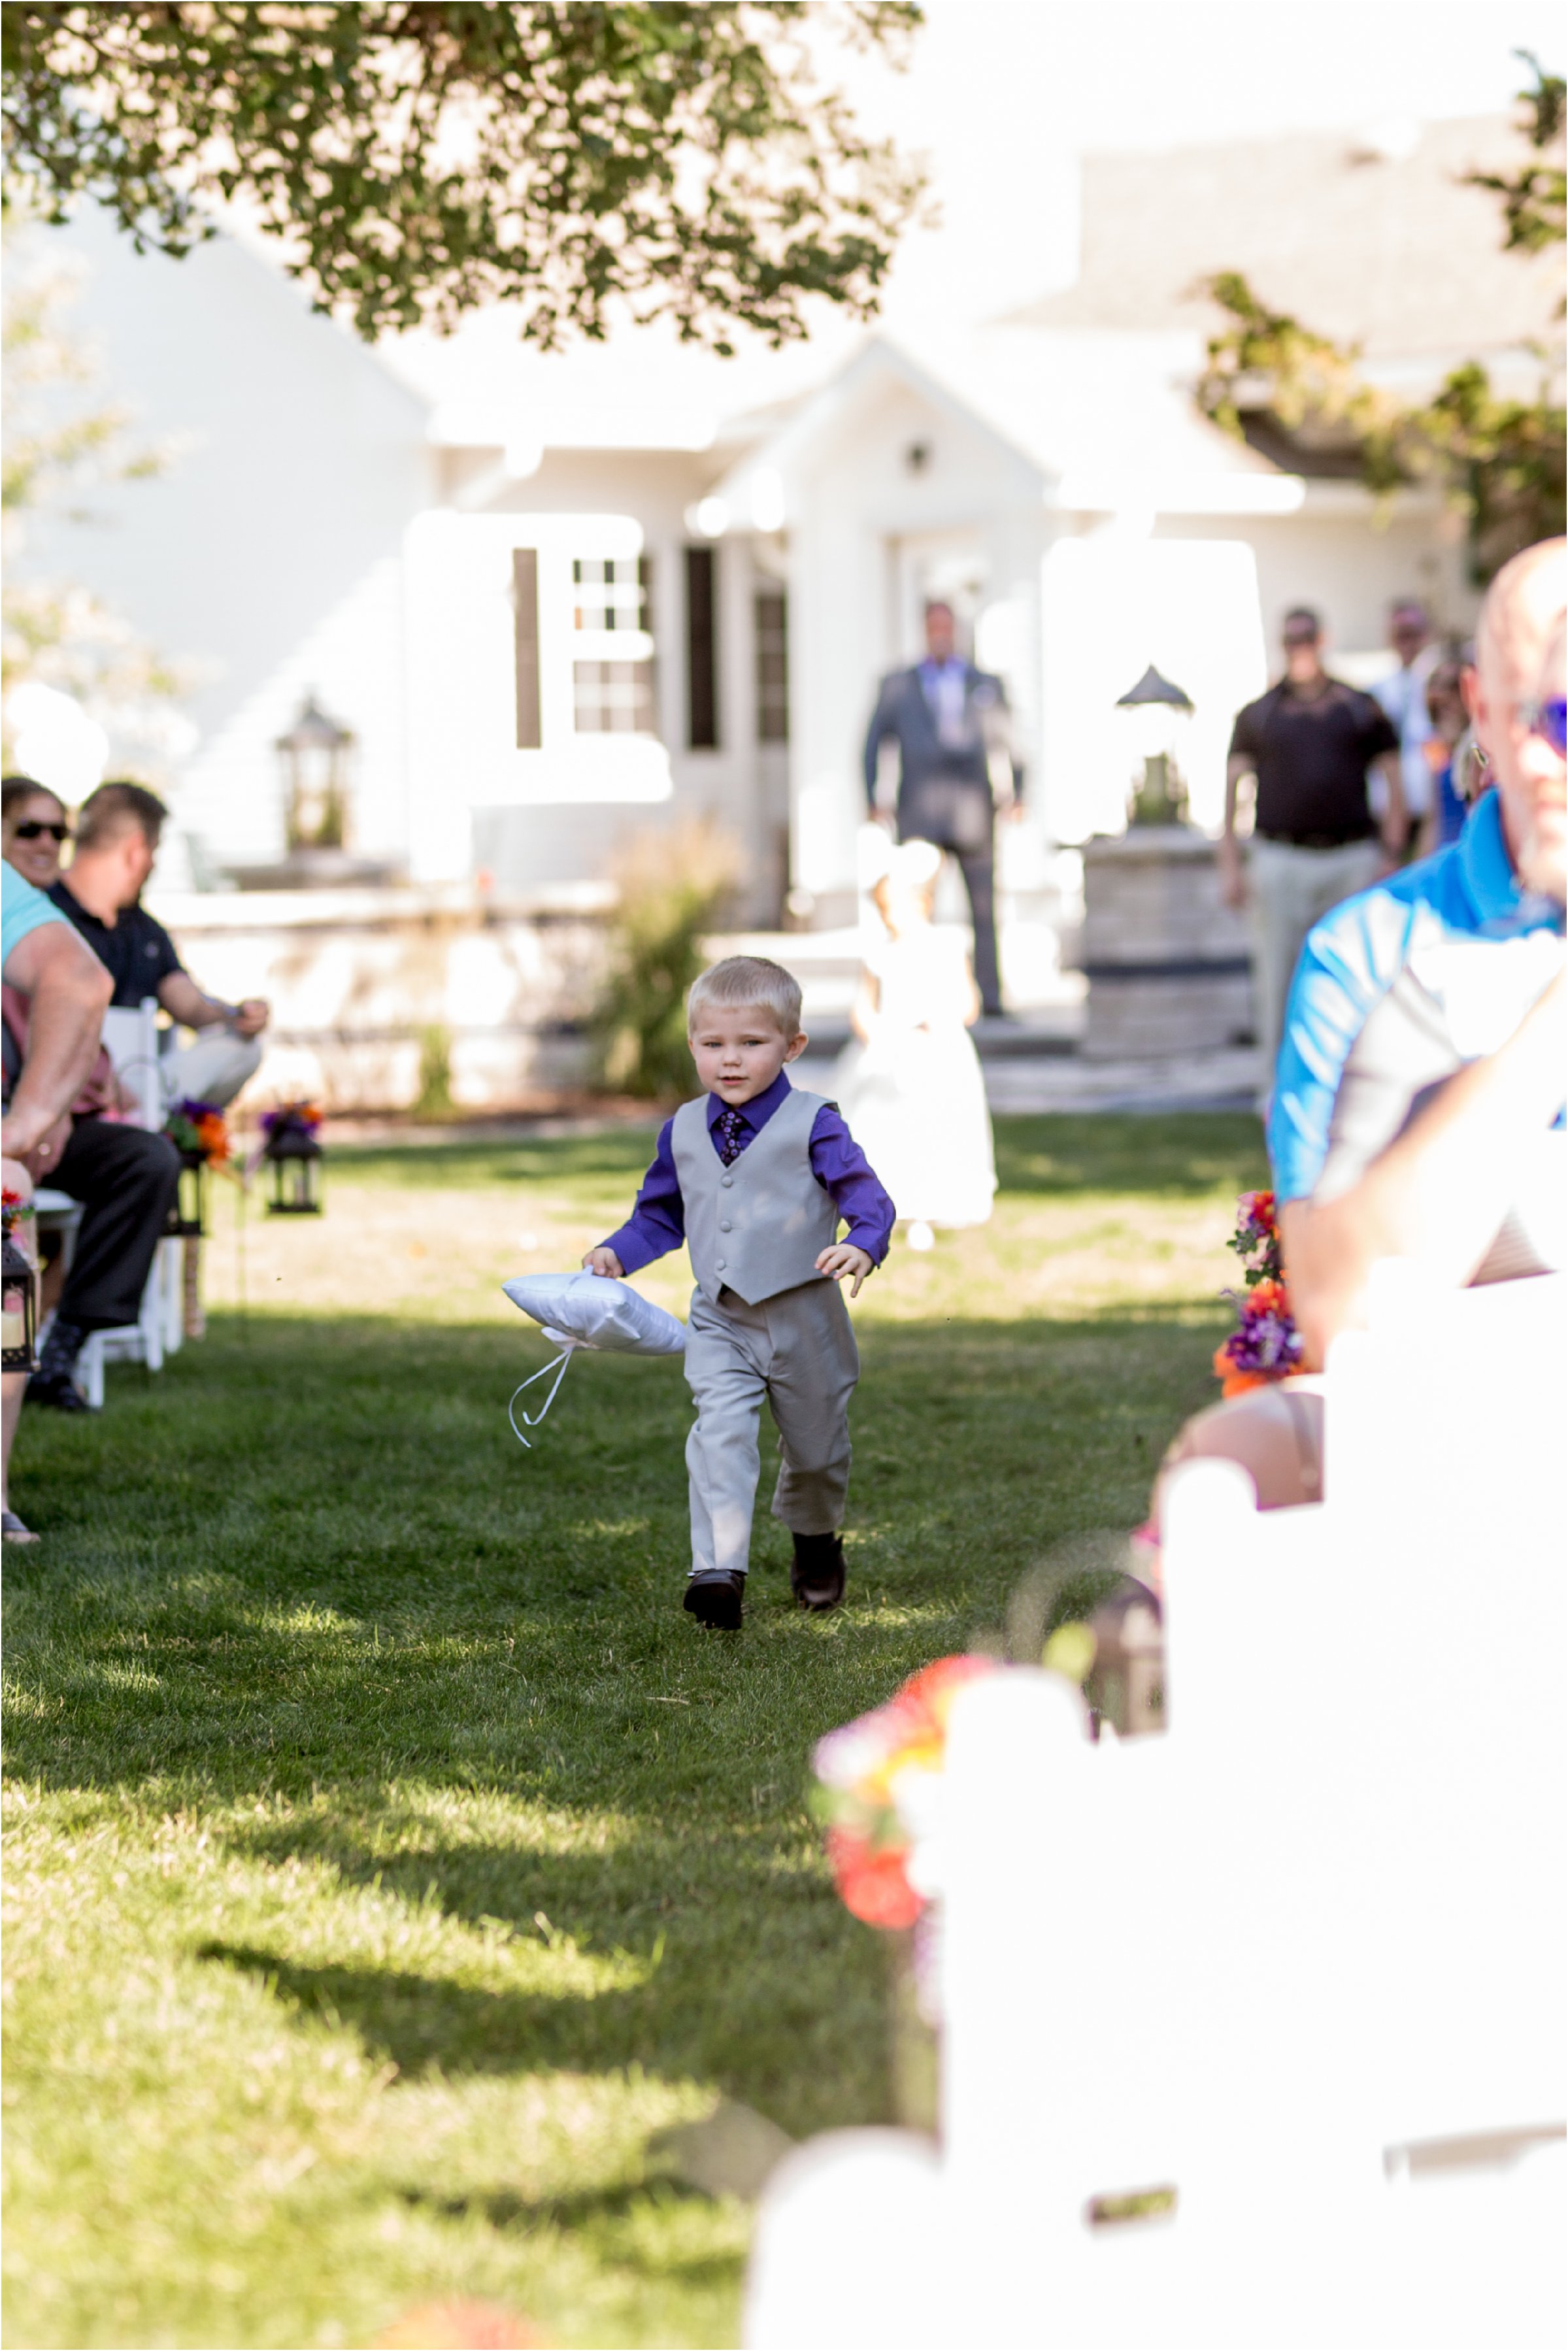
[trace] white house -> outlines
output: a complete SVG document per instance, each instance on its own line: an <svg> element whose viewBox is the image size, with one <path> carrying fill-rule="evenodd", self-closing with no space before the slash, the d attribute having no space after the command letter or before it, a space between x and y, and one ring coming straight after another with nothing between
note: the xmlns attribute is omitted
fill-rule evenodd
<svg viewBox="0 0 1568 2351"><path fill-rule="evenodd" d="M879 673L915 653L923 598L947 595L971 627L977 657L1007 676L1028 771L1028 819L1005 842L1012 890L1042 882L1055 849L1120 824L1134 752L1113 703L1153 660L1197 705L1181 757L1198 821L1216 823L1232 713L1263 684L1280 612L1298 600L1319 604L1353 673L1376 664L1390 598L1420 592L1449 630L1473 613L1459 528L1427 495L1403 495L1381 514L1337 460L1260 426L1243 444L1205 423L1189 396L1212 316L1188 291L1202 272L1240 266L1271 302L1365 343L1370 365L1410 386L1472 350L1516 371L1552 308L1549 265L1500 254L1496 199L1458 183L1464 168L1513 155L1517 135L1491 120L1439 125L1380 150L1330 132L1084 164L1082 267L1074 288L983 326L903 348L880 336L716 361L653 330L548 358L522 346L504 313L475 319L447 341L412 336L370 350L310 311L268 258L223 237L180 264L135 255L96 213L54 233L87 261L80 316L116 396L184 450L162 480L123 487L96 523L56 526L37 559L85 581L198 673L195 748L170 778L197 876L277 860L284 846L284 780L276 746L309 692L353 733L351 847L420 882L545 896L596 882L626 827L711 810L744 844L750 920L841 921L852 899L862 734Z"/></svg>

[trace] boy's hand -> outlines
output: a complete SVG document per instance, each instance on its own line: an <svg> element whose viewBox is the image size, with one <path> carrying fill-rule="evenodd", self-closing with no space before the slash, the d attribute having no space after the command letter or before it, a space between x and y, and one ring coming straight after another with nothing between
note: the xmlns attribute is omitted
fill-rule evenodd
<svg viewBox="0 0 1568 2351"><path fill-rule="evenodd" d="M838 1243L823 1250L815 1260L816 1269L820 1273L836 1281L852 1274L852 1298L857 1297L863 1281L874 1269L873 1259L865 1250L847 1243Z"/></svg>
<svg viewBox="0 0 1568 2351"><path fill-rule="evenodd" d="M596 1275L618 1279L624 1279L624 1270L615 1252L606 1245L599 1245L587 1252L581 1261L584 1269Z"/></svg>

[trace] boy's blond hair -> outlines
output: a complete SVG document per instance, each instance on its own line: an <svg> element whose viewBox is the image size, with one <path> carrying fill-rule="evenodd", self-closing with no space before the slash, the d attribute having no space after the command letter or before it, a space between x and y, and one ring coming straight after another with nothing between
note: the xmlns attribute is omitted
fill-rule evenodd
<svg viewBox="0 0 1568 2351"><path fill-rule="evenodd" d="M687 1036L695 1032L701 1012L707 1008L765 1009L775 1020L787 1039L800 1032L802 997L800 982L786 968L766 958L747 955L727 957L700 974L690 988L687 1002Z"/></svg>

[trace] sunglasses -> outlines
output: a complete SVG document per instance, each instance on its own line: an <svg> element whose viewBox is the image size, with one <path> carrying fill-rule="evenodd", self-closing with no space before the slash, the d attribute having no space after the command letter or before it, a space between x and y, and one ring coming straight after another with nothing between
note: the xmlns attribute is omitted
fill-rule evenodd
<svg viewBox="0 0 1568 2351"><path fill-rule="evenodd" d="M1561 757L1568 755L1568 699L1560 695L1519 704L1516 707L1516 716L1527 734L1536 735Z"/></svg>
<svg viewBox="0 0 1568 2351"><path fill-rule="evenodd" d="M19 822L14 829L14 838L20 841L36 841L47 835L52 837L57 844L62 844L71 838L69 823L28 820Z"/></svg>

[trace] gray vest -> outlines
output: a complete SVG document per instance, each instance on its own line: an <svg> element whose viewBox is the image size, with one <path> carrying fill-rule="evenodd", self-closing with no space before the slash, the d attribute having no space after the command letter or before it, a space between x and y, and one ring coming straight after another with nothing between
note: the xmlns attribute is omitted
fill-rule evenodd
<svg viewBox="0 0 1568 2351"><path fill-rule="evenodd" d="M714 1304L726 1286L750 1305L818 1279L815 1258L835 1241L840 1218L834 1201L811 1171L809 1148L812 1124L826 1098L800 1090L794 1090L728 1167L720 1161L709 1130L706 1095L683 1105L673 1119L672 1146L682 1194L689 1253L698 1289Z"/></svg>

